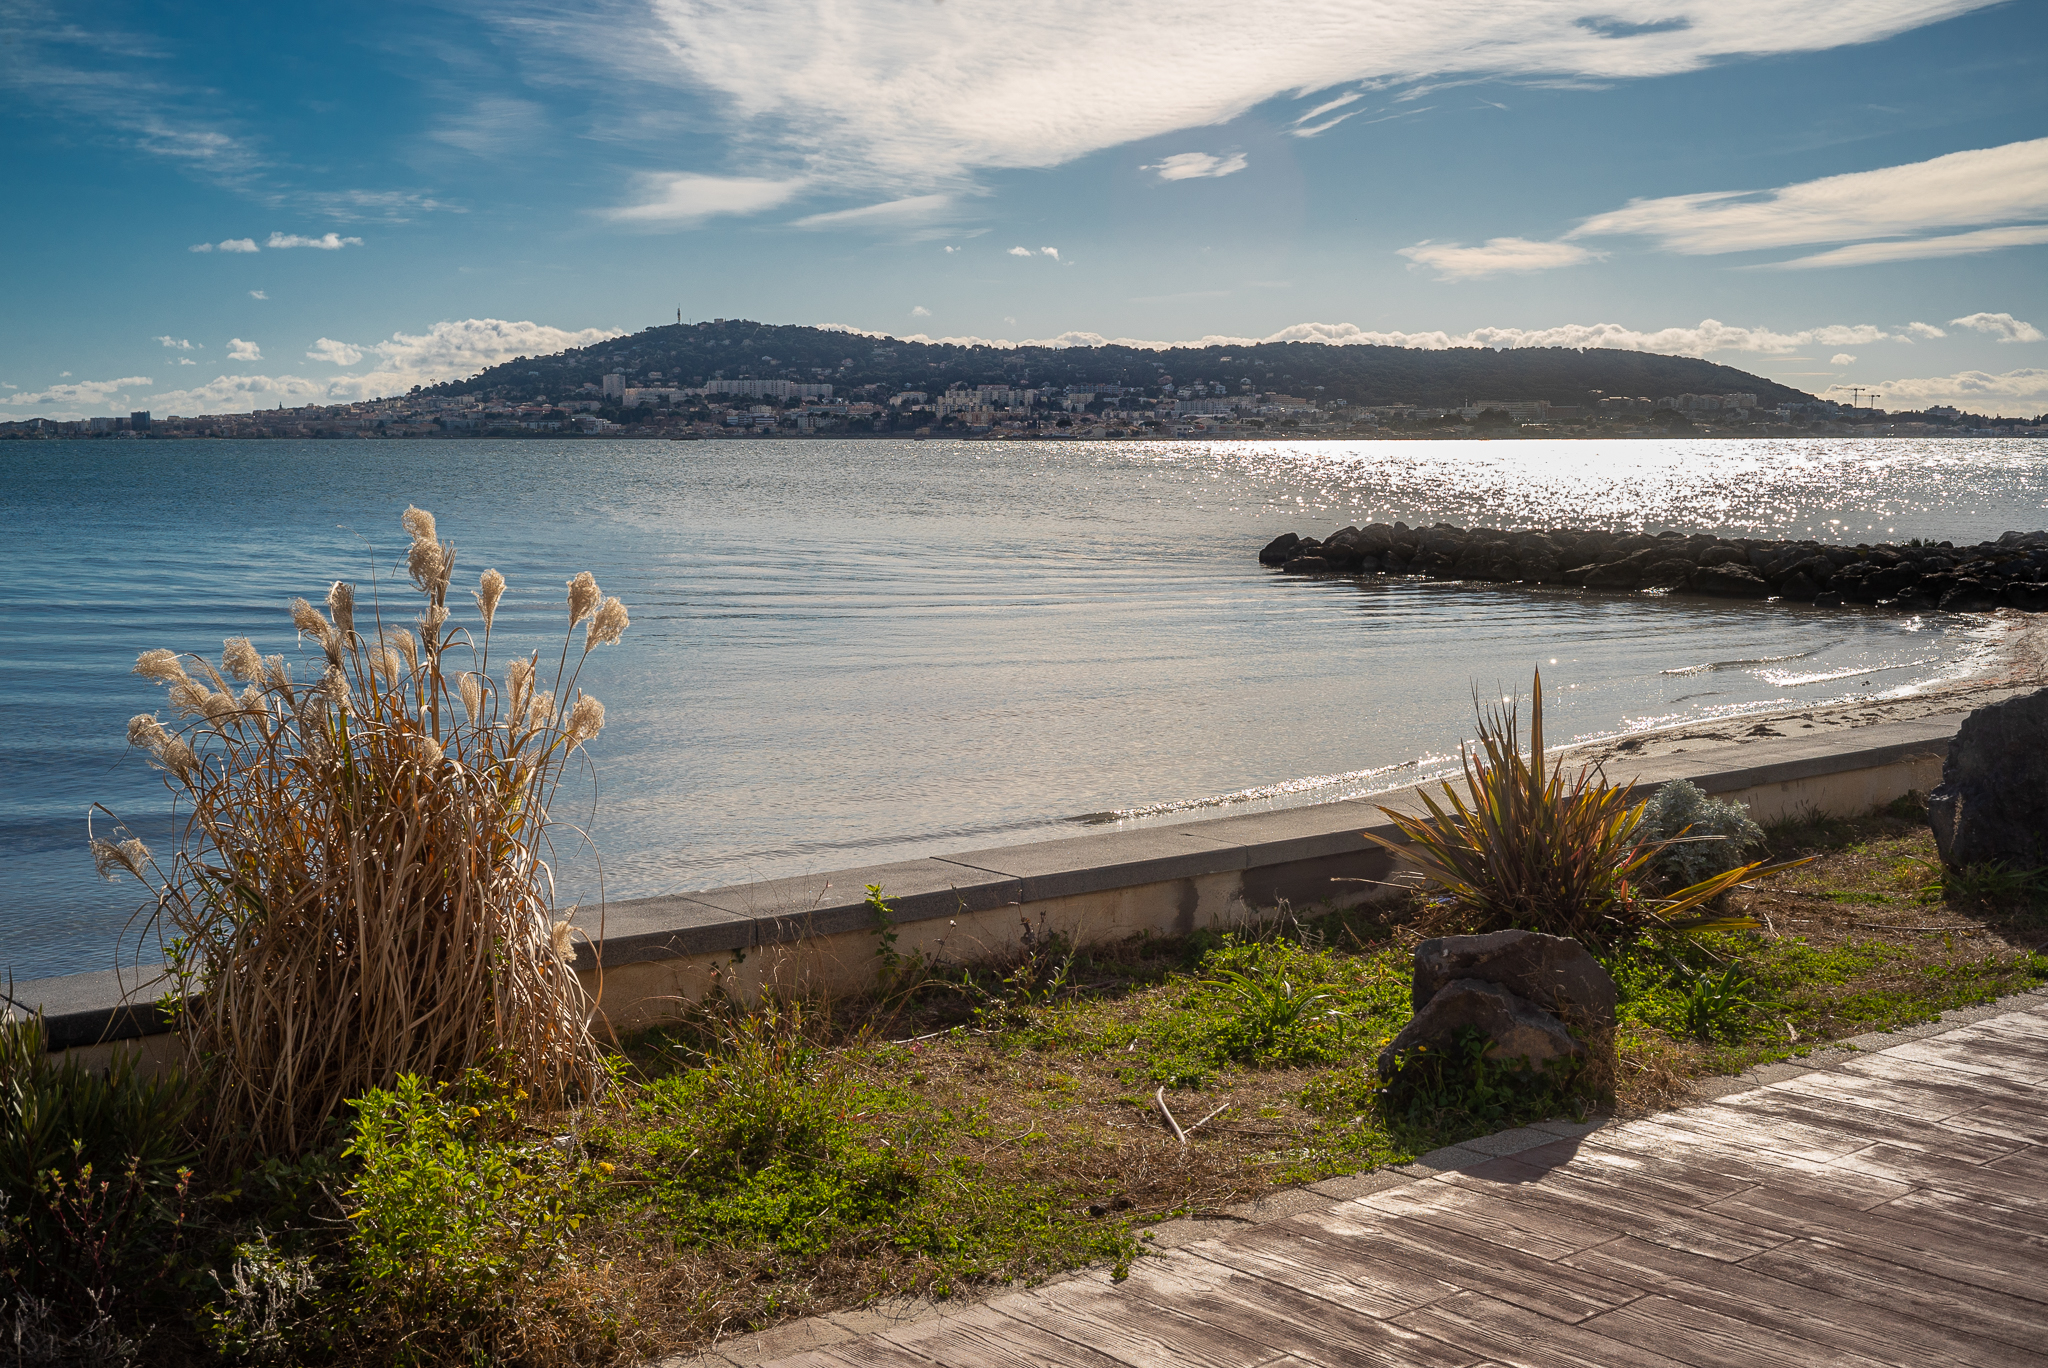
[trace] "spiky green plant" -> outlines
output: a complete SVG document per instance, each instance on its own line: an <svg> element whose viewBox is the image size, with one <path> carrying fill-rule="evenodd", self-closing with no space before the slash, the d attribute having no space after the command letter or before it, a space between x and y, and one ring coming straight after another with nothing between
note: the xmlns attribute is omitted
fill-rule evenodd
<svg viewBox="0 0 2048 1368"><path fill-rule="evenodd" d="M164 684L183 722L170 728L148 713L132 719L128 736L161 770L184 822L179 844L162 866L138 840L92 843L103 874L124 870L152 886L164 921L190 1061L208 1077L219 1152L295 1155L313 1145L347 1100L411 1074L445 1082L485 1064L540 1107L559 1105L596 1087L603 1073L589 1027L592 1006L569 961L569 923L555 917L549 862L549 803L574 753L599 733L604 708L576 688L582 665L596 646L617 642L629 619L586 571L569 583L565 645L552 680L543 680L538 655L512 661L497 681L489 673L490 632L506 581L486 570L476 592L481 632L458 630L447 605L455 554L424 510L407 509L407 571L425 603L410 626L386 619L391 605L357 602L354 585L334 584L324 614L301 598L291 605L293 625L318 648L311 679L295 678L282 656L262 657L245 637L226 642L219 668L203 657L153 649L139 657L136 672Z"/></svg>
<svg viewBox="0 0 2048 1368"><path fill-rule="evenodd" d="M1753 926L1746 918L1698 910L1738 884L1806 862L1744 864L1658 898L1647 894L1644 876L1666 845L1642 832L1646 803L1631 800L1629 789L1609 785L1593 765L1582 766L1572 775L1545 754L1540 670L1536 671L1532 695L1528 755L1521 753L1518 709L1513 701L1478 708L1477 752L1461 746L1465 795L1450 782L1441 784L1443 803L1426 791L1418 791L1430 815L1424 820L1381 807L1409 841L1406 845L1363 833L1413 869L1442 899L1491 929L1522 928L1575 939L1605 955L1632 943L1646 931L1684 932Z"/></svg>

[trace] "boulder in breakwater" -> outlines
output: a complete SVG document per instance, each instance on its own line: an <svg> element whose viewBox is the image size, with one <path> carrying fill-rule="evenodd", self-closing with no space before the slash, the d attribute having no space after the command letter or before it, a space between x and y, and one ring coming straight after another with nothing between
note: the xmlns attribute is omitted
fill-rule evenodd
<svg viewBox="0 0 2048 1368"><path fill-rule="evenodd" d="M1322 539L1289 532L1273 539L1258 552L1261 563L1293 574L1407 574L1481 581L1556 584L1615 591L1664 590L1753 599L1775 597L1827 606L1855 603L1912 610L1985 611L2005 606L2030 613L2048 611L2048 531L2014 532L1974 545L1830 545L1817 542L1573 529L1467 529L1444 523L1425 528L1375 523L1365 527L1347 526Z"/></svg>

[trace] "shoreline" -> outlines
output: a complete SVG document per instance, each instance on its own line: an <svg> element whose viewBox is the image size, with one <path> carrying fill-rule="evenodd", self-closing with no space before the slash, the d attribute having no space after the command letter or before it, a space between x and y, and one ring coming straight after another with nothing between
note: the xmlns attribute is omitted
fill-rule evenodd
<svg viewBox="0 0 2048 1368"><path fill-rule="evenodd" d="M2048 686L2048 622L2035 615L2006 608L1986 615L1989 622L2003 627L2008 637L1997 645L1999 656L1987 674L1899 697L1744 713L1708 721L1694 721L1557 747L1555 753L1576 762L1600 765L1684 754L1693 749L1731 747L1787 736L1846 731L1880 724L1964 713Z"/></svg>

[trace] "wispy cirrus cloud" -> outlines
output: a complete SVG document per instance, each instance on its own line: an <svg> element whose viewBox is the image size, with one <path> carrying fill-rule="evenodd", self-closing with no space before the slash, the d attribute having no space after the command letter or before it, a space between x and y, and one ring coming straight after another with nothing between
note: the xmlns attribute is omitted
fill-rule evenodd
<svg viewBox="0 0 2048 1368"><path fill-rule="evenodd" d="M1566 238L1630 235L1648 238L1663 250L1686 255L1712 255L1780 249L1839 242L1865 244L1777 264L1783 267L1826 267L1966 254L2048 240L2048 225L1930 237L1916 236L1940 229L1998 225L2048 217L2048 137L1990 148L1961 151L1916 163L1833 176L1763 191L1716 191L1640 200L1583 221Z"/></svg>
<svg viewBox="0 0 2048 1368"><path fill-rule="evenodd" d="M1248 165L1248 157L1241 152L1222 156L1199 152L1188 152L1167 156L1157 163L1141 166L1140 170L1154 171L1160 180L1171 181L1218 178L1230 175L1242 170Z"/></svg>
<svg viewBox="0 0 2048 1368"><path fill-rule="evenodd" d="M658 173L639 176L637 186L639 197L636 202L602 211L615 223L652 226L690 226L714 216L751 214L780 206L799 194L807 183L801 178L728 177L693 173Z"/></svg>
<svg viewBox="0 0 2048 1368"><path fill-rule="evenodd" d="M1270 100L1298 97L1306 107L1295 131L1312 132L1351 112L1338 87L1459 77L1635 79L1686 72L1732 58L1817 50L1876 40L1988 5L1991 0L1863 0L1847 9L1835 0L1723 0L1695 8L1681 27L1657 15L1588 26L1583 0L1454 0L1432 5L1359 5L1349 0L1278 0L1250 24L1232 0L1141 0L1107 10L1084 0L995 0L978 6L906 7L891 0L848 0L823 12L807 0L607 0L591 0L600 12L652 26L648 41L621 45L619 23L566 24L557 9L528 0L492 10L493 21L546 37L591 64L592 78L656 104L708 99L729 130L725 156L843 194L874 186L958 187L984 170L1051 167L1118 145L1225 123ZM643 213L639 222L687 222L695 215Z"/></svg>
<svg viewBox="0 0 2048 1368"><path fill-rule="evenodd" d="M1398 252L1415 264L1435 270L1442 280L1464 280L1506 273L1525 273L1583 264L1605 255L1570 243L1534 241L1516 237L1490 238L1484 245L1469 247L1456 243L1421 243Z"/></svg>

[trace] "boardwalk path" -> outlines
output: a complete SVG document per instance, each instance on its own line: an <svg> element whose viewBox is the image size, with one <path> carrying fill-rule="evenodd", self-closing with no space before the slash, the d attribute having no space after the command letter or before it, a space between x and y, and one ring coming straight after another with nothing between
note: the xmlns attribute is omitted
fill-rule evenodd
<svg viewBox="0 0 2048 1368"><path fill-rule="evenodd" d="M1709 1104L1570 1137L1523 1132L1534 1147L1336 1203L1313 1196L1311 1209L1190 1243L1139 1263L1121 1284L1099 1272L772 1360L780 1368L1060 1368L1410 1365L1623 1368L1674 1365L2048 1365L2048 999L2024 997L1980 1021L1729 1094Z"/></svg>

